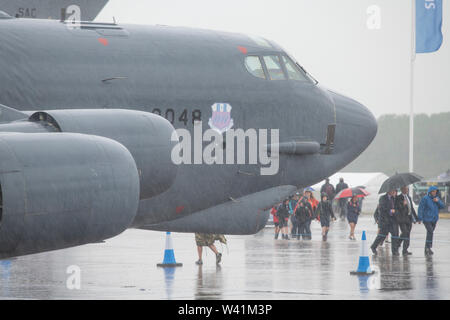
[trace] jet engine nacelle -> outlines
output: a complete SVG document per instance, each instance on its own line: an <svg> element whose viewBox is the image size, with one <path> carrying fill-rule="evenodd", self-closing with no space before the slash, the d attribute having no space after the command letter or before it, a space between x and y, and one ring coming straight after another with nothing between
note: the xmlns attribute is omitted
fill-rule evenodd
<svg viewBox="0 0 450 320"><path fill-rule="evenodd" d="M0 133L0 258L58 249L100 241L118 235L130 226L136 215L139 202L139 176L135 161L129 151L122 144L107 138L89 135L66 133Z"/></svg>
<svg viewBox="0 0 450 320"><path fill-rule="evenodd" d="M138 111L118 109L75 109L71 110L55 110L34 112L24 120L0 124L0 132L56 132L79 133L100 136L112 139L119 142L129 150L135 160L138 169L140 184L140 199L148 199L164 192L174 183L177 173L177 167L171 159L171 153L176 142L171 139L175 129L169 121L152 113Z"/></svg>

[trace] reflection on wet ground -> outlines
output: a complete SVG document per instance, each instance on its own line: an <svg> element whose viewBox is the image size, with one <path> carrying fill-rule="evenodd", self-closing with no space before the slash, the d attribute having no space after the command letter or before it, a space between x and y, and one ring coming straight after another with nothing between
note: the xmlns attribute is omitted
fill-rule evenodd
<svg viewBox="0 0 450 320"><path fill-rule="evenodd" d="M219 250L223 252L222 266L216 266L214 253L204 249L203 266L196 266L197 255L193 234L172 234L177 262L183 262L183 267L172 269L157 268L156 264L161 262L164 253L165 233L129 230L123 234L102 244L93 244L70 249L22 257L15 259L0 261L0 298L5 299L316 299L450 299L450 220L440 220L435 235L434 255L431 259L424 256L425 228L421 225L414 225L410 250L414 255L407 257L392 257L388 243L382 246L377 257L371 257L372 266L378 272L373 276L352 276L348 273L356 269L360 250L360 241L348 241L348 224L340 221L333 223L328 242L321 242L319 223L313 223L313 241L273 240L273 228L267 228L254 236L228 236L228 247L218 245ZM362 229L367 231L369 244L374 240L376 228L371 217L362 217L357 227L357 237L361 237ZM70 289L72 284L79 280L80 289ZM72 266L79 267L79 274L74 274Z"/></svg>

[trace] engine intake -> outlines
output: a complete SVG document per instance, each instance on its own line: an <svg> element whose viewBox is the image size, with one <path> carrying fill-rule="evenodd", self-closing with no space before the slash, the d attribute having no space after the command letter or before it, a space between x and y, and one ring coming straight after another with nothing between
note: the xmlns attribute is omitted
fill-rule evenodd
<svg viewBox="0 0 450 320"><path fill-rule="evenodd" d="M138 170L131 154L123 145L110 139L98 136L67 133L0 133L0 183L2 212L0 224L0 258L64 248L103 240L118 235L129 227L136 215L139 202L139 181Z"/></svg>

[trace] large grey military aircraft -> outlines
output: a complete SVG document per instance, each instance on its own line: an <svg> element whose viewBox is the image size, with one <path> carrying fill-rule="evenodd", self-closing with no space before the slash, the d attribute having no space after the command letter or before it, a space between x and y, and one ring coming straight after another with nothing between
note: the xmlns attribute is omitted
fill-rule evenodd
<svg viewBox="0 0 450 320"><path fill-rule="evenodd" d="M64 18L53 20L24 19L0 13L0 258L4 258L66 248L100 241L116 236L128 228L164 231L233 234L255 234L264 227L268 218L267 209L299 188L314 184L344 167L360 155L374 139L377 131L376 121L370 111L358 102L323 87L296 61L273 41L247 35L167 26L144 26L91 22L67 22ZM279 168L274 175L261 175L262 163L238 162L234 164L174 163L173 155L178 129L194 134L197 127L206 132L211 127L211 122L222 129L220 119L243 131L254 129L279 130L279 139L266 144L268 154L278 149ZM222 148L233 142L224 138Z"/></svg>
<svg viewBox="0 0 450 320"><path fill-rule="evenodd" d="M47 19L60 19L62 10L64 10L67 20L70 20L71 15L76 15L79 20L88 21L92 21L104 7L107 4L108 0L0 0L0 10L1 10L16 18Z"/></svg>

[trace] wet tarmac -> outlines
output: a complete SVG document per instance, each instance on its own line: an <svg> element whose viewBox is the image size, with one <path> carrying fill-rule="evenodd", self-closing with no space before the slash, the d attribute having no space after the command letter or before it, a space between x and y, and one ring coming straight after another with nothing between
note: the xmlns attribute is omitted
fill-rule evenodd
<svg viewBox="0 0 450 320"><path fill-rule="evenodd" d="M361 242L348 240L348 224L340 221L333 223L328 242L322 243L320 233L320 224L312 222L313 241L273 240L273 228L267 228L253 236L228 236L228 247L215 243L223 253L222 266L216 266L214 254L209 250L203 255L204 265L199 267L195 263L197 256L193 234L172 234L177 262L182 262L184 266L174 269L163 269L156 266L164 257L165 233L134 230L129 230L117 237L102 243L0 261L0 298L5 299L236 299L289 299L450 299L450 220L440 220L435 233L434 255L431 259L424 256L425 228L421 225L414 225L410 250L414 254L409 257L391 257L389 244L385 244L376 258L370 257L373 267L377 272L374 276L368 277L351 276L349 272L357 268ZM369 245L377 232L372 217L362 217L357 227L357 239L361 237L362 230L367 230ZM79 279L80 289L72 288ZM73 275L80 275L74 282Z"/></svg>

